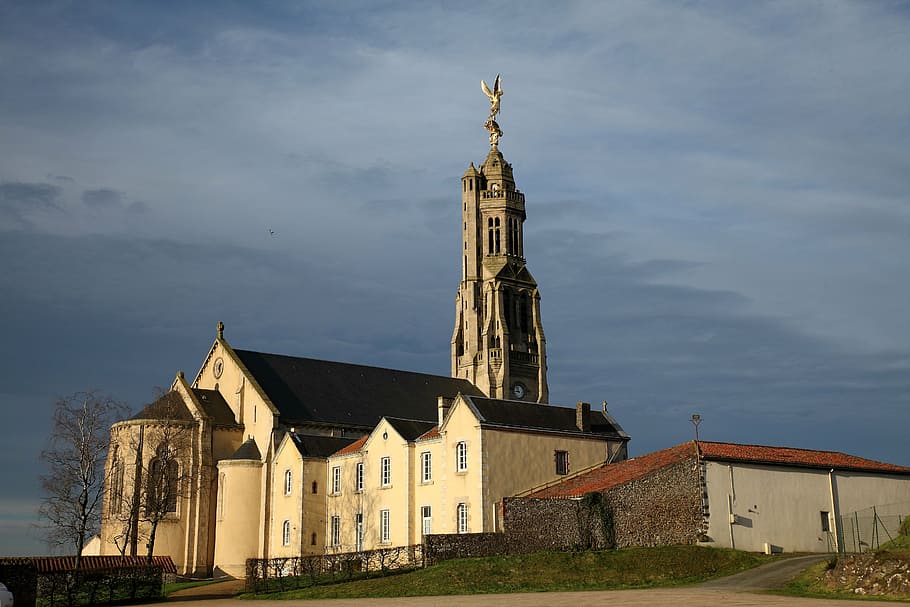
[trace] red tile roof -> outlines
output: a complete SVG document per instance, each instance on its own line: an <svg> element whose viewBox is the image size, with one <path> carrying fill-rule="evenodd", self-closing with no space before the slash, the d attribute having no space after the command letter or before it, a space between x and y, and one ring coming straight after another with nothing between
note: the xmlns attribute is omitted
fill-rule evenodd
<svg viewBox="0 0 910 607"><path fill-rule="evenodd" d="M124 567L140 567L146 565L147 558L143 556L82 556L81 567L85 570L93 570L114 569ZM30 557L26 560L32 561L38 573L51 573L75 570L76 556L63 556L61 557ZM160 566L165 573L176 573L176 568L170 556L153 556L153 565Z"/></svg>
<svg viewBox="0 0 910 607"><path fill-rule="evenodd" d="M838 452L767 446L703 441L698 442L704 460L738 462L771 465L900 474L910 474L910 468L866 459ZM665 467L695 455L693 441L639 457L603 466L567 479L560 483L534 491L526 496L534 498L563 497L576 497L592 492L604 491L631 481L642 478Z"/></svg>
<svg viewBox="0 0 910 607"><path fill-rule="evenodd" d="M910 473L910 468L876 461L838 452L781 447L700 441L702 457L709 460L746 462L842 470L850 470L906 474Z"/></svg>
<svg viewBox="0 0 910 607"><path fill-rule="evenodd" d="M438 426L435 426L420 436L415 440L419 441L422 440L426 440L439 437L440 435Z"/></svg>
<svg viewBox="0 0 910 607"><path fill-rule="evenodd" d="M538 490L527 496L535 498L580 496L592 492L603 491L636 479L643 477L667 466L695 455L693 442L680 445L631 459L605 465L601 467L568 479L558 484Z"/></svg>
<svg viewBox="0 0 910 607"><path fill-rule="evenodd" d="M355 442L339 450L332 454L332 456L336 456L341 455L352 453L359 451L363 446L369 437L368 435L362 437Z"/></svg>

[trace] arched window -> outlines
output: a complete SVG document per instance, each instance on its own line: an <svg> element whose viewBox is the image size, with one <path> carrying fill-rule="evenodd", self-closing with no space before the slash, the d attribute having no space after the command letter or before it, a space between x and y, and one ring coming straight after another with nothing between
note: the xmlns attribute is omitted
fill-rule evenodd
<svg viewBox="0 0 910 607"><path fill-rule="evenodd" d="M124 465L120 455L119 445L115 445L113 451L111 471L111 491L110 512L113 514L119 514L122 508Z"/></svg>
<svg viewBox="0 0 910 607"><path fill-rule="evenodd" d="M291 525L289 520L284 520L282 528L282 545L286 546L290 545L291 533Z"/></svg>
<svg viewBox="0 0 910 607"><path fill-rule="evenodd" d="M494 218L494 229L495 249L495 253L498 254L501 252L500 241L500 218Z"/></svg>
<svg viewBox="0 0 910 607"><path fill-rule="evenodd" d="M488 252L491 256L494 252L494 237L493 222L493 218L488 218Z"/></svg>
<svg viewBox="0 0 910 607"><path fill-rule="evenodd" d="M286 469L284 475L284 489L285 495L291 495L293 486L292 477L292 473L290 469Z"/></svg>
<svg viewBox="0 0 910 607"><path fill-rule="evenodd" d="M178 497L178 477L179 469L177 461L172 454L163 449L159 449L158 454L150 461L147 484L146 501L146 511L155 515L176 512Z"/></svg>
<svg viewBox="0 0 910 607"><path fill-rule="evenodd" d="M456 472L465 472L468 468L467 447L465 441L461 441L456 444Z"/></svg>

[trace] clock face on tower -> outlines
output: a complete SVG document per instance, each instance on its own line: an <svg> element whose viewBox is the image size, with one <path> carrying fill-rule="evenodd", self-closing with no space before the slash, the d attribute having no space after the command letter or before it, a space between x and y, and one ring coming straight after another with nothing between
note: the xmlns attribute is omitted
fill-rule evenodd
<svg viewBox="0 0 910 607"><path fill-rule="evenodd" d="M512 396L517 399L521 399L525 396L526 392L525 386L520 383L515 383L512 388Z"/></svg>

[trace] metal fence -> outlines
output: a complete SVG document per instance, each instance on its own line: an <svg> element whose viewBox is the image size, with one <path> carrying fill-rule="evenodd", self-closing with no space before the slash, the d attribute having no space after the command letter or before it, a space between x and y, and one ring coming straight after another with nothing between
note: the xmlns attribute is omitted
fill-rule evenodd
<svg viewBox="0 0 910 607"><path fill-rule="evenodd" d="M356 552L344 552L294 557L280 557L268 559L248 559L246 566L246 588L255 594L277 592L317 585L329 584L396 571L423 567L423 545L411 545Z"/></svg>
<svg viewBox="0 0 910 607"><path fill-rule="evenodd" d="M902 523L910 514L910 502L899 503L876 506L841 516L839 522L838 529L841 536L841 548L842 552L860 553L879 549L885 544L895 539L899 534L899 530Z"/></svg>

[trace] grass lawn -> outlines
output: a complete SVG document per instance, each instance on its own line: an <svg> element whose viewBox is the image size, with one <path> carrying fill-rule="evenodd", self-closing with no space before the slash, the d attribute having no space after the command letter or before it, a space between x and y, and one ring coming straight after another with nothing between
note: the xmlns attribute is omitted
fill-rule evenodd
<svg viewBox="0 0 910 607"><path fill-rule="evenodd" d="M564 553L545 553L452 560L428 568L401 574L271 594L244 595L244 598L293 599L383 597L557 591L595 590L651 587L690 584L733 573L767 562L770 557L731 550L693 546L634 548L612 551Z"/></svg>

